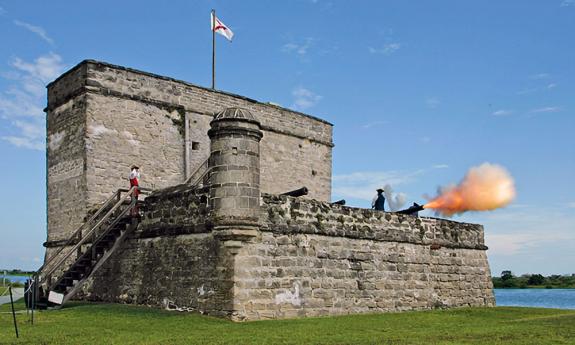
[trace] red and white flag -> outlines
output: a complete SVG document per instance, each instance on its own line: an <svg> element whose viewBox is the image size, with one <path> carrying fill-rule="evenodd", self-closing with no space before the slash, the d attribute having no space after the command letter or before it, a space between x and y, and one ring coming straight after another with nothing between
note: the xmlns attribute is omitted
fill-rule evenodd
<svg viewBox="0 0 575 345"><path fill-rule="evenodd" d="M234 35L234 33L222 22L213 14L215 13L211 13L211 30L222 35L231 42Z"/></svg>

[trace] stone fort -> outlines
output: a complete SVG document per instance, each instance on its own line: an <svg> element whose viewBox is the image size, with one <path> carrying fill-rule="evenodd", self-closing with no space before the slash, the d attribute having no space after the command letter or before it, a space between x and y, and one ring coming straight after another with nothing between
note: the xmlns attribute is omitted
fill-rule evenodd
<svg viewBox="0 0 575 345"><path fill-rule="evenodd" d="M330 202L332 165L332 123L279 106L153 74L86 59L48 85L47 126L47 234L45 264L38 275L46 293L50 292L49 303L60 304L72 297L98 301L138 304L198 312L238 320L249 320L471 306L494 306L494 299L482 226L442 219L348 207ZM132 163L141 168L141 186L153 190L138 202L129 196L127 176ZM306 186L308 195L292 196L283 193ZM140 208L141 218L126 219L134 206Z"/></svg>

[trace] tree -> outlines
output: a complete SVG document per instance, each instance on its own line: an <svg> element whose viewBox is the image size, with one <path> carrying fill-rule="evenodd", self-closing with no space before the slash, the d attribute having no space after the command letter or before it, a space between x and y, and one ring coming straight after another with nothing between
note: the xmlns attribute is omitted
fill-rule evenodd
<svg viewBox="0 0 575 345"><path fill-rule="evenodd" d="M512 272L508 270L504 270L506 271L502 271L501 275L501 279L504 281L510 280L514 278Z"/></svg>
<svg viewBox="0 0 575 345"><path fill-rule="evenodd" d="M545 281L545 277L540 274L534 274L530 276L528 280L528 285L543 285Z"/></svg>

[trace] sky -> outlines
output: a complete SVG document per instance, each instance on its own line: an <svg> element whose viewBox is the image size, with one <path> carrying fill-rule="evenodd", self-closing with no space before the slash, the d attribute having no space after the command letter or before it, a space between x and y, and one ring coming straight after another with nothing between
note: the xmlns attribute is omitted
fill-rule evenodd
<svg viewBox="0 0 575 345"><path fill-rule="evenodd" d="M575 0L490 0L338 1L312 0L272 1L171 1L160 4L154 1L0 1L0 176L2 196L0 206L0 268L36 269L42 264L46 234L45 85L84 59L94 59L209 86L211 82L211 54L210 9L216 9L218 18L235 32L232 44L217 36L217 88L266 102L272 102L328 120L334 125L333 176L333 200L344 198L350 206L369 207L376 188L390 184L399 200L422 203L440 187L459 182L470 168L487 162L505 167L515 180L517 197L509 206L494 211L459 214L451 219L483 224L493 276L507 269L518 275L528 273L575 274L575 4ZM427 210L420 215L434 216Z"/></svg>

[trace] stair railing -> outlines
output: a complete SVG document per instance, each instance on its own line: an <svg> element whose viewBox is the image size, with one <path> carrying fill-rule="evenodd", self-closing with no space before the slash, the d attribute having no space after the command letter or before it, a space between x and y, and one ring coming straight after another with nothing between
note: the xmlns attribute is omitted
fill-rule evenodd
<svg viewBox="0 0 575 345"><path fill-rule="evenodd" d="M66 243L61 246L59 250L44 262L43 265L35 272L38 274L46 267L48 267L59 255L65 248L71 245L82 237L82 231L86 226L94 221L106 208L110 206L113 200L121 200L121 192L129 192L129 189L118 189L111 197L107 199L97 211L85 222L80 225L69 238Z"/></svg>
<svg viewBox="0 0 575 345"><path fill-rule="evenodd" d="M200 165L190 176L185 182L185 184L190 184L194 186L198 185L202 181L203 181L204 177L209 173L210 169L208 168L208 164L209 158L200 164Z"/></svg>
<svg viewBox="0 0 575 345"><path fill-rule="evenodd" d="M62 305L69 300L79 291L89 277L101 268L110 256L121 244L126 236L137 227L137 223L132 223L129 228L125 231L109 250L105 251L102 256L98 259L96 263L90 270L87 276L85 276L69 290L65 292L65 295L62 301ZM114 219L101 234L98 235L97 239L92 239L91 257L94 262L96 258L96 243L100 242L116 225L122 217L132 210L138 201L132 199L129 206L123 209ZM53 290L57 283L57 281L47 290Z"/></svg>
<svg viewBox="0 0 575 345"><path fill-rule="evenodd" d="M36 275L39 276L35 280L37 287L43 284L45 280L61 266L72 254L80 249L82 245L86 243L90 239L94 240L96 236L96 232L101 225L122 205L127 197L131 197L137 187L135 186L129 190L123 189L118 189L91 218L75 231L67 242L67 245L71 245L74 241L76 244L63 255L59 255L66 247L65 245L37 271ZM115 203L99 221L97 221L95 225L91 226L89 231L83 234L82 230L87 225L95 220L100 214L106 210L114 200L118 200ZM57 256L61 257L49 268L48 264L52 262ZM122 192L127 192L126 196L122 199L121 195ZM131 209L134 205L131 204L125 211ZM47 272L43 272L43 268L48 268Z"/></svg>

